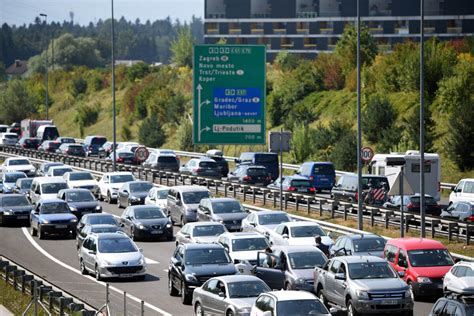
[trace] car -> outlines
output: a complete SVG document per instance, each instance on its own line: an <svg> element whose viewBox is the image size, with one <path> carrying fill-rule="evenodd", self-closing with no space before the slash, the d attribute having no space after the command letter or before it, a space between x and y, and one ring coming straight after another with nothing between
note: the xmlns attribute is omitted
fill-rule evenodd
<svg viewBox="0 0 474 316"><path fill-rule="evenodd" d="M98 158L105 158L109 156L112 153L113 149L113 142L108 141L102 145L98 150ZM117 148L118 143L116 143L115 148Z"/></svg>
<svg viewBox="0 0 474 316"><path fill-rule="evenodd" d="M444 277L443 282L443 289L445 293L451 292L466 295L474 295L474 263L472 262L461 261L457 263L448 271Z"/></svg>
<svg viewBox="0 0 474 316"><path fill-rule="evenodd" d="M219 150L213 149L206 151L206 156L214 160L217 164L221 170L221 175L222 177L226 177L228 175L229 171L229 165L227 161L223 156L223 152Z"/></svg>
<svg viewBox="0 0 474 316"><path fill-rule="evenodd" d="M328 259L322 251L313 246L275 246L271 248L271 252L265 251L258 252L257 260L255 266L251 272L264 281L270 288L278 290L280 289L291 290L302 290L310 292L314 291L314 285L313 270L316 266L321 267L325 264Z"/></svg>
<svg viewBox="0 0 474 316"><path fill-rule="evenodd" d="M135 156L133 152L122 149L116 151L116 161L117 163L130 164L135 164ZM109 161L113 161L113 158L114 152L111 152L108 157L105 158L105 160Z"/></svg>
<svg viewBox="0 0 474 316"><path fill-rule="evenodd" d="M283 181L281 185L284 192L297 193L314 194L316 190L315 189L310 180L304 177L298 175L289 176L283 177ZM272 183L267 186L267 188L278 190L280 189L280 183L282 178L278 178Z"/></svg>
<svg viewBox="0 0 474 316"><path fill-rule="evenodd" d="M322 229L320 225L314 222L306 221L299 221L297 222L289 222L280 224L273 230L269 232L268 237L271 245L311 245L315 246L315 236L319 235L322 239L322 243L330 247L334 244L330 236Z"/></svg>
<svg viewBox="0 0 474 316"><path fill-rule="evenodd" d="M30 232L32 236L38 235L40 239L44 239L46 234L59 234L72 236L74 239L76 236L77 217L73 214L72 214L68 205L65 201L58 199L39 199L35 205L34 210L31 211L30 220Z"/></svg>
<svg viewBox="0 0 474 316"><path fill-rule="evenodd" d="M0 133L0 145L5 146L15 146L18 141L18 135L15 133L3 132L5 133Z"/></svg>
<svg viewBox="0 0 474 316"><path fill-rule="evenodd" d="M68 172L63 175L63 177L67 184L70 189L86 189L95 192L98 188L98 182L94 176L90 172L84 171L74 171L72 172Z"/></svg>
<svg viewBox="0 0 474 316"><path fill-rule="evenodd" d="M250 314L252 316L284 316L288 315L295 316L306 316L310 315L327 316L332 315L319 299L314 294L304 291L297 291L291 290L289 291L273 291L260 294L253 305Z"/></svg>
<svg viewBox="0 0 474 316"><path fill-rule="evenodd" d="M142 163L142 167L151 168L163 171L175 172L179 172L179 160L175 153L171 151L166 152L161 151L151 151L146 161Z"/></svg>
<svg viewBox="0 0 474 316"><path fill-rule="evenodd" d="M41 141L39 138L29 137L22 137L18 142L16 145L17 147L27 149L32 149L36 150L40 145Z"/></svg>
<svg viewBox="0 0 474 316"><path fill-rule="evenodd" d="M0 225L4 226L8 224L29 223L30 214L33 209L33 207L27 199L23 194L0 194Z"/></svg>
<svg viewBox="0 0 474 316"><path fill-rule="evenodd" d="M358 193L358 179L357 174L353 173L344 173L339 179L332 189L331 192L331 198L336 200L345 201L353 203L358 201L357 191ZM373 195L378 197L378 194L375 193L380 193L384 192L388 193L390 189L388 180L386 176L366 175L362 175L362 190L367 193L369 190L377 190ZM380 196L380 199L374 199L378 201L377 202L382 204L385 203L384 196Z"/></svg>
<svg viewBox="0 0 474 316"><path fill-rule="evenodd" d="M261 293L269 292L270 288L261 280L253 276L237 275L231 275L212 278L205 282L202 286L195 289L193 293L192 305L196 315L212 314L213 315L248 315L254 302Z"/></svg>
<svg viewBox="0 0 474 316"><path fill-rule="evenodd" d="M265 167L267 173L274 182L279 176L279 163L278 154L274 153L266 152L243 152L238 159L235 160L237 167L240 165L261 166Z"/></svg>
<svg viewBox="0 0 474 316"><path fill-rule="evenodd" d="M85 238L78 252L80 269L81 273L85 275L90 273L94 275L97 281L106 278L137 278L144 281L146 274L146 261L141 249L125 234L109 233L101 233L99 234L93 233Z"/></svg>
<svg viewBox="0 0 474 316"><path fill-rule="evenodd" d="M171 258L168 270L168 288L170 296L175 296L180 294L182 303L190 305L194 289L200 286L205 282L212 277L216 277L224 275L233 275L238 273L227 252L223 246L219 244L209 244L190 243L186 244L179 244L176 248Z"/></svg>
<svg viewBox="0 0 474 316"><path fill-rule="evenodd" d="M90 191L86 189L63 189L58 192L57 196L58 198L67 202L69 206L72 213L79 219L85 214L94 213L102 213L102 208L101 206Z"/></svg>
<svg viewBox="0 0 474 316"><path fill-rule="evenodd" d="M420 194L416 194L414 195L405 195L403 198L403 206L405 212L410 212L420 214ZM441 209L437 201L433 197L429 195L425 195L425 213L430 215L439 216L441 213ZM391 197L390 197L388 201L383 204L383 207L393 209L399 210L401 205L401 195L396 195Z"/></svg>
<svg viewBox="0 0 474 316"><path fill-rule="evenodd" d="M51 140L44 140L38 148L39 151L42 151L51 153L55 153L58 148L60 147L61 143Z"/></svg>
<svg viewBox="0 0 474 316"><path fill-rule="evenodd" d="M64 164L59 162L45 162L40 165L36 172L36 176L46 176L48 172L49 168L56 166L64 166Z"/></svg>
<svg viewBox="0 0 474 316"><path fill-rule="evenodd" d="M19 193L24 195L28 195L29 191L30 191L33 180L33 178L19 178L21 179L17 179L14 189L14 193Z"/></svg>
<svg viewBox="0 0 474 316"><path fill-rule="evenodd" d="M1 192L5 194L14 192L15 184L18 179L27 178L27 175L23 172L16 172L12 171L14 172L4 172L1 177L1 181L2 187L1 186L0 192Z"/></svg>
<svg viewBox="0 0 474 316"><path fill-rule="evenodd" d="M474 178L466 178L468 179L463 179L458 182L458 183L452 190L449 197L449 204L450 204L461 201L464 202L474 202Z"/></svg>
<svg viewBox="0 0 474 316"><path fill-rule="evenodd" d="M241 203L237 200L233 198L205 198L201 200L197 210L197 215L198 221L210 221L223 223L229 231L241 231L241 223L244 218L247 217L247 213Z"/></svg>
<svg viewBox="0 0 474 316"><path fill-rule="evenodd" d="M53 166L49 168L47 173L46 176L49 177L63 177L65 173L74 171L71 167L64 165L62 166Z"/></svg>
<svg viewBox="0 0 474 316"><path fill-rule="evenodd" d="M84 140L84 147L86 154L87 157L96 156L98 156L98 152L100 147L105 143L107 142L107 139L103 136L94 135L90 136L87 136Z"/></svg>
<svg viewBox="0 0 474 316"><path fill-rule="evenodd" d="M182 226L189 222L198 221L197 210L201 200L210 197L210 192L207 188L198 186L186 185L184 186L175 186L170 188L167 199L167 210L173 223L178 223Z"/></svg>
<svg viewBox="0 0 474 316"><path fill-rule="evenodd" d="M131 181L123 184L119 190L117 195L117 199L118 207L120 208L124 206L127 206L144 204L146 198L153 185L151 182L145 181Z"/></svg>
<svg viewBox="0 0 474 316"><path fill-rule="evenodd" d="M371 255L379 257L383 257L386 239L378 235L369 233L365 234L355 234L343 235L338 238L335 243L333 247L331 247L330 252L331 256L336 256L355 255L360 256Z"/></svg>
<svg viewBox="0 0 474 316"><path fill-rule="evenodd" d="M384 252L384 257L395 270L404 272L403 280L410 286L415 297L422 296L438 296L442 294L443 290L443 279L445 275L451 268L454 264L454 261L446 247L440 242L435 240L424 238L395 238L387 241Z"/></svg>
<svg viewBox="0 0 474 316"><path fill-rule="evenodd" d="M60 154L73 156L80 157L85 157L85 151L83 146L79 144L71 143L62 143L56 151L56 152Z"/></svg>
<svg viewBox="0 0 474 316"><path fill-rule="evenodd" d="M164 210L166 210L167 204L167 197L169 190L169 188L165 187L152 187L149 192L146 198L145 199L145 205L154 205L159 207Z"/></svg>
<svg viewBox="0 0 474 316"><path fill-rule="evenodd" d="M98 184L98 191L95 193L99 200L105 199L109 204L116 202L118 196L118 192L122 185L127 182L136 180L131 172L109 172L103 174Z"/></svg>
<svg viewBox="0 0 474 316"><path fill-rule="evenodd" d="M474 315L474 296L448 295L448 296L440 298L436 301L431 310L429 316L470 316Z"/></svg>
<svg viewBox="0 0 474 316"><path fill-rule="evenodd" d="M91 230L87 227L98 225L111 225L120 228L117 221L114 216L114 215L106 213L90 213L92 214L87 214L82 217L79 221L76 228L76 235L78 239L82 241L87 235L87 231Z"/></svg>
<svg viewBox="0 0 474 316"><path fill-rule="evenodd" d="M296 173L297 174L306 178L311 181L314 188L319 192L323 190L328 190L330 191L336 182L336 177L334 164L330 162L304 162L300 167Z"/></svg>
<svg viewBox="0 0 474 316"><path fill-rule="evenodd" d="M8 131L9 126L5 124L0 124L0 133L4 133Z"/></svg>
<svg viewBox="0 0 474 316"><path fill-rule="evenodd" d="M67 184L62 177L37 177L33 179L30 191L28 195L30 200L33 204L42 199L57 198L57 193L61 190L68 188Z"/></svg>
<svg viewBox="0 0 474 316"><path fill-rule="evenodd" d="M404 282L393 268L383 258L372 256L343 256L330 259L323 267L316 267L314 270L314 290L322 302L347 310L348 315L382 315L387 314L408 315L413 316L414 303L410 287Z"/></svg>
<svg viewBox="0 0 474 316"><path fill-rule="evenodd" d="M288 214L284 211L273 211L270 210L266 211L253 212L249 213L246 218L242 220L242 231L247 232L255 231L268 237L269 232L277 226L282 223L290 222L292 221Z"/></svg>
<svg viewBox="0 0 474 316"><path fill-rule="evenodd" d="M219 236L227 231L224 225L220 223L210 222L192 222L184 225L175 235L176 245L180 243L216 243Z"/></svg>
<svg viewBox="0 0 474 316"><path fill-rule="evenodd" d="M241 184L246 184L260 186L266 186L271 182L271 178L267 170L264 166L244 165L240 165L233 171L228 174L227 178L229 182L235 182Z"/></svg>
<svg viewBox="0 0 474 316"><path fill-rule="evenodd" d="M173 238L173 226L170 220L163 212L163 210L156 206L136 205L138 206L130 206L125 209L120 218L120 222L123 229L132 239L132 240L165 238L170 242Z"/></svg>
<svg viewBox="0 0 474 316"><path fill-rule="evenodd" d="M217 241L220 244L227 250L234 263L241 263L253 266L257 265L257 258L258 252L269 248L269 244L265 236L254 232L235 232L233 233L227 232L220 235Z"/></svg>
<svg viewBox="0 0 474 316"><path fill-rule="evenodd" d="M116 149L117 151L121 150L130 145L134 145L138 146L140 144L136 142L121 142L117 143L117 145Z"/></svg>
<svg viewBox="0 0 474 316"><path fill-rule="evenodd" d="M24 172L27 176L31 177L36 175L36 169L27 158L22 158L10 157L6 159L5 160L2 165L2 169L3 173L12 172Z"/></svg>
<svg viewBox="0 0 474 316"><path fill-rule="evenodd" d="M183 175L188 175L208 178L221 179L221 170L215 161L209 158L205 157L197 158L190 159L185 165L184 163L180 169L179 167L179 172Z"/></svg>
<svg viewBox="0 0 474 316"><path fill-rule="evenodd" d="M85 226L81 234L76 235L76 248L79 249L82 244L83 241L89 234L94 233L98 234L103 233L124 233L120 226L116 226L118 225L104 224L98 224L94 225L89 225Z"/></svg>
<svg viewBox="0 0 474 316"><path fill-rule="evenodd" d="M467 202L459 201L451 204L445 209L441 212L440 216L445 219L448 219L469 222L474 222L474 202Z"/></svg>
<svg viewBox="0 0 474 316"><path fill-rule="evenodd" d="M62 144L75 144L76 142L74 138L72 137L59 137L54 140Z"/></svg>

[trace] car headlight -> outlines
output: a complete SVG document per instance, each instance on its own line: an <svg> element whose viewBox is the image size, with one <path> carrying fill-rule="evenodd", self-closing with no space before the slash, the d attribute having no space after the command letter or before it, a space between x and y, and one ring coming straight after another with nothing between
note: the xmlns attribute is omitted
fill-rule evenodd
<svg viewBox="0 0 474 316"><path fill-rule="evenodd" d="M366 300L370 299L369 298L367 291L361 290L356 290L357 297L360 299Z"/></svg>
<svg viewBox="0 0 474 316"><path fill-rule="evenodd" d="M185 278L187 282L196 283L198 283L198 281L196 277L192 274L186 274Z"/></svg>
<svg viewBox="0 0 474 316"><path fill-rule="evenodd" d="M99 205L97 205L95 209L95 210L99 211L103 208Z"/></svg>
<svg viewBox="0 0 474 316"><path fill-rule="evenodd" d="M299 278L297 279L296 279L295 283L301 285L306 283L306 280L303 278Z"/></svg>
<svg viewBox="0 0 474 316"><path fill-rule="evenodd" d="M141 224L137 227L142 230L147 229L147 227L142 224Z"/></svg>
<svg viewBox="0 0 474 316"><path fill-rule="evenodd" d="M6 210L8 211L4 211L4 215L13 215L13 211L11 210Z"/></svg>
<svg viewBox="0 0 474 316"><path fill-rule="evenodd" d="M32 172L36 172L36 169L34 168L32 168L28 171Z"/></svg>
<svg viewBox="0 0 474 316"><path fill-rule="evenodd" d="M106 260L102 260L102 266L108 266L112 265L112 263Z"/></svg>
<svg viewBox="0 0 474 316"><path fill-rule="evenodd" d="M49 221L46 219L42 219L40 222L43 224L49 224Z"/></svg>
<svg viewBox="0 0 474 316"><path fill-rule="evenodd" d="M166 228L171 228L172 226L172 224L171 223L167 223L166 226Z"/></svg>
<svg viewBox="0 0 474 316"><path fill-rule="evenodd" d="M404 297L407 298L413 298L413 294L410 288L408 288L405 292Z"/></svg>
<svg viewBox="0 0 474 316"><path fill-rule="evenodd" d="M137 201L135 200L139 200L139 198L135 196L130 196L130 200Z"/></svg>
<svg viewBox="0 0 474 316"><path fill-rule="evenodd" d="M139 265L144 265L145 263L145 259L143 256L139 259L138 264Z"/></svg>
<svg viewBox="0 0 474 316"><path fill-rule="evenodd" d="M77 207L71 206L70 205L70 210L73 212L77 212L78 211Z"/></svg>
<svg viewBox="0 0 474 316"><path fill-rule="evenodd" d="M242 307L244 308L237 309L237 313L240 314L247 314L251 312L251 307Z"/></svg>
<svg viewBox="0 0 474 316"><path fill-rule="evenodd" d="M70 222L74 223L77 222L77 219L73 218L75 219L71 219Z"/></svg>
<svg viewBox="0 0 474 316"><path fill-rule="evenodd" d="M417 282L420 283L431 283L431 279L427 277L417 277Z"/></svg>

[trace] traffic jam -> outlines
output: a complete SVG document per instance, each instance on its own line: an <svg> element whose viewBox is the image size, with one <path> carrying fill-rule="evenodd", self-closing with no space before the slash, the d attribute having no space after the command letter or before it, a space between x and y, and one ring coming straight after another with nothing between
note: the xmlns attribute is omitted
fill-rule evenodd
<svg viewBox="0 0 474 316"><path fill-rule="evenodd" d="M239 199L213 194L209 188L198 184L164 187L141 179L129 171L107 172L100 174L50 161L37 162L25 157L3 155L0 202L0 225L5 226L27 226L31 237L43 240L56 236L73 239L77 252L77 266L82 274L110 282L119 279L130 279L140 283L147 278L146 255L136 241L151 241L157 252L163 242L173 243L175 250L170 254L166 280L169 295L177 297L197 315L340 315L416 315L414 308L417 300L429 298L434 301L430 315L474 315L474 263L456 259L442 243L434 239L409 237L388 239L373 233L333 234L315 221L296 219L283 210L250 211L244 207ZM258 152L243 152L232 170L220 150L211 150L199 158L192 158L182 165L175 151L164 149L150 149L133 142L117 143L116 148L104 136L88 136L80 143L72 137L60 137L52 121L24 120L1 133L10 142L1 144L2 149L9 146L81 157L96 157L111 161L115 152L119 164L140 164L149 168L212 179L226 178L228 181L309 194L325 192L337 200L357 201L357 174L345 173L337 180L333 164L329 162L304 162L294 175L279 175L278 154ZM419 188L414 185L406 195L392 194L389 175L398 169L385 163L388 155L376 154L371 157L371 173L363 175L363 203L399 209L402 202L406 212L420 212ZM426 214L469 222L474 219L473 180L463 179L452 191L448 208L442 209L439 205L440 160L438 154L426 154L431 162L427 177ZM406 165L406 178L417 177L418 152L403 152ZM115 216L102 210L105 202L121 210L121 216Z"/></svg>

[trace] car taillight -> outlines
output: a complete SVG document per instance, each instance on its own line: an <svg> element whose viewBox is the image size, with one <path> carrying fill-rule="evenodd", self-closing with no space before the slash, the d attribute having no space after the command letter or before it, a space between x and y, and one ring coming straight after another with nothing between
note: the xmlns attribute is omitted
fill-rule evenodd
<svg viewBox="0 0 474 316"><path fill-rule="evenodd" d="M119 157L115 160L117 160L117 162L122 162L125 160L121 157Z"/></svg>
<svg viewBox="0 0 474 316"><path fill-rule="evenodd" d="M314 193L316 191L314 187L310 187L309 190L309 192Z"/></svg>
<svg viewBox="0 0 474 316"><path fill-rule="evenodd" d="M251 177L247 175L246 174L243 178L244 182L245 181L251 180Z"/></svg>
<svg viewBox="0 0 474 316"><path fill-rule="evenodd" d="M201 172L201 169L200 168L196 168L192 170L194 171L193 172L197 173Z"/></svg>
<svg viewBox="0 0 474 316"><path fill-rule="evenodd" d="M297 188L293 187L289 187L288 190L289 191L297 191Z"/></svg>
<svg viewBox="0 0 474 316"><path fill-rule="evenodd" d="M314 176L309 176L309 180L312 181L314 180Z"/></svg>
<svg viewBox="0 0 474 316"><path fill-rule="evenodd" d="M271 176L268 176L266 177L267 181L271 181Z"/></svg>
<svg viewBox="0 0 474 316"><path fill-rule="evenodd" d="M470 216L466 218L466 221L470 222L474 222L474 216Z"/></svg>
<svg viewBox="0 0 474 316"><path fill-rule="evenodd" d="M411 202L407 204L407 209L413 209L415 207Z"/></svg>

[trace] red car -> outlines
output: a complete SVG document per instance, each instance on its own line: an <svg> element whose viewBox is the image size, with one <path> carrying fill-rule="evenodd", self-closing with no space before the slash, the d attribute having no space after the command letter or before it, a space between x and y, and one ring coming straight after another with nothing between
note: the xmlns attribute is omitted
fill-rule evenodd
<svg viewBox="0 0 474 316"><path fill-rule="evenodd" d="M423 238L398 238L387 241L384 252L384 256L389 263L395 270L404 272L403 279L411 288L415 296L442 296L443 290L443 279L446 274L454 263L453 259L445 246L441 243L435 240Z"/></svg>

